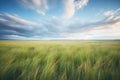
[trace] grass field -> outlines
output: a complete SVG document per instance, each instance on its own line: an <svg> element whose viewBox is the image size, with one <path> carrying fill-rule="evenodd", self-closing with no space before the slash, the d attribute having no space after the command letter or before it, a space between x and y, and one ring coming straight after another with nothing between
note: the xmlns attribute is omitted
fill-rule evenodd
<svg viewBox="0 0 120 80"><path fill-rule="evenodd" d="M120 41L0 41L0 80L120 80Z"/></svg>

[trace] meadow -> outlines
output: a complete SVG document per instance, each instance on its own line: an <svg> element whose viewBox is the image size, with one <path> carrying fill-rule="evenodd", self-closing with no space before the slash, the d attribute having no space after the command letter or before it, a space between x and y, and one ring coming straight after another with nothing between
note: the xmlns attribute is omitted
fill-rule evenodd
<svg viewBox="0 0 120 80"><path fill-rule="evenodd" d="M0 80L120 80L120 41L0 41Z"/></svg>

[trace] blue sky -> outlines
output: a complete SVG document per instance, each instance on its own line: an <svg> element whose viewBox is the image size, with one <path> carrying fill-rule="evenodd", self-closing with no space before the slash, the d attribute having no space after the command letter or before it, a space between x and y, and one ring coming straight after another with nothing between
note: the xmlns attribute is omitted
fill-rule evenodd
<svg viewBox="0 0 120 80"><path fill-rule="evenodd" d="M0 39L25 40L107 40L120 39L120 0L0 0Z"/></svg>

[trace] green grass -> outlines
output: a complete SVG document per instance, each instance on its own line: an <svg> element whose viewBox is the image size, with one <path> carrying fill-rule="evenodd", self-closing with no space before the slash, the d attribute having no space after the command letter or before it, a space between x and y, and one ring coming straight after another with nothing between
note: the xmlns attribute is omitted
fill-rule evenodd
<svg viewBox="0 0 120 80"><path fill-rule="evenodd" d="M120 41L0 41L0 80L120 80Z"/></svg>

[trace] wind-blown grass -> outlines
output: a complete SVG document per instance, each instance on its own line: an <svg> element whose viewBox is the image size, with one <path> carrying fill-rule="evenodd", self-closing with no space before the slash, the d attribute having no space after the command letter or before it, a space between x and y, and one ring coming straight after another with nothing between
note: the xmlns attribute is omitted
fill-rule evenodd
<svg viewBox="0 0 120 80"><path fill-rule="evenodd" d="M0 80L120 80L120 42L118 41L70 41L0 41Z"/></svg>

